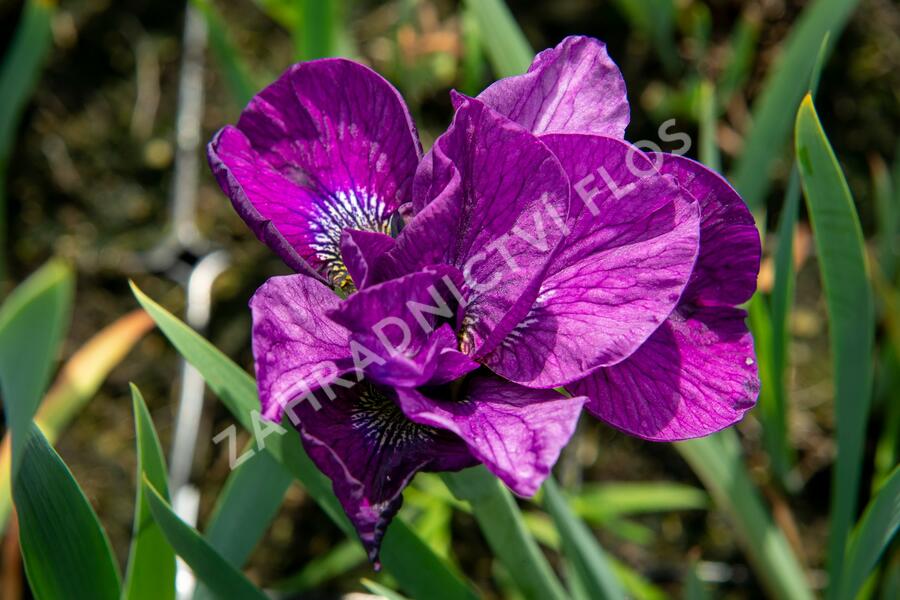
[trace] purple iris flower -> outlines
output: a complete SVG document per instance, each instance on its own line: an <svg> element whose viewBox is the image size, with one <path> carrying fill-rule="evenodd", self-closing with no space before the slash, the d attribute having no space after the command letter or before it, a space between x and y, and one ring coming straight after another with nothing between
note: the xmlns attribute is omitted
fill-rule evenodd
<svg viewBox="0 0 900 600"><path fill-rule="evenodd" d="M411 118L398 92L372 70L344 59L327 59L296 65L252 100L236 125L221 129L209 146L209 161L221 187L256 234L299 273L267 281L252 298L254 356L263 414L274 421L289 415L310 457L326 475L374 561L387 524L400 507L402 490L417 471L456 470L482 462L516 493L529 496L537 490L572 433L582 407L620 429L647 439L670 440L706 435L736 422L755 402L758 384L752 341L738 305L752 294L759 262L759 240L753 220L737 194L721 177L699 164L679 156L644 153L623 139L629 112L624 81L600 41L575 36L538 55L528 73L496 82L475 99L454 94L455 120L424 157ZM568 397L553 389L565 386L576 396Z"/></svg>

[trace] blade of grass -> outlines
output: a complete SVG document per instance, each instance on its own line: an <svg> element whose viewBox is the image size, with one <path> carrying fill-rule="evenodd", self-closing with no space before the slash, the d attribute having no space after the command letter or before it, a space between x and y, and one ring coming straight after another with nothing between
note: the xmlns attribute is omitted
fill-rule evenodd
<svg viewBox="0 0 900 600"><path fill-rule="evenodd" d="M362 579L361 584L370 592L376 596L388 600L407 600L405 597L387 587L369 579Z"/></svg>
<svg viewBox="0 0 900 600"><path fill-rule="evenodd" d="M162 449L148 410L139 389L132 383L131 388L134 412L137 453L136 492L134 521L131 545L123 592L122 600L164 600L175 598L175 555L164 534L152 517L147 499L142 490L142 481L144 476L160 491L164 498L168 499L166 468Z"/></svg>
<svg viewBox="0 0 900 600"><path fill-rule="evenodd" d="M834 378L837 439L837 457L832 483L832 499L828 562L830 574L829 597L834 599L840 590L841 570L847 538L856 509L865 433L872 388L872 355L874 332L874 310L871 290L866 273L864 240L852 196L816 113L811 98L808 94L796 116L796 155L816 245L827 307Z"/></svg>
<svg viewBox="0 0 900 600"><path fill-rule="evenodd" d="M702 490L692 486L671 482L648 482L632 483L610 483L595 485L586 485L576 494L572 496L570 501L573 509L577 515L586 520L597 523L601 523L620 516L659 512L705 509L709 507L710 501L708 494Z"/></svg>
<svg viewBox="0 0 900 600"><path fill-rule="evenodd" d="M74 353L60 370L53 384L41 403L33 420L52 445L71 420L95 394L112 369L121 362L134 346L146 333L153 326L153 322L143 310L138 309L120 318L99 332ZM9 436L5 435L0 446L0 531L5 526L12 504L10 485L11 447Z"/></svg>
<svg viewBox="0 0 900 600"><path fill-rule="evenodd" d="M265 533L280 508L285 493L294 478L267 452L257 452L231 472L218 498L204 536L213 548L234 567L241 568L249 557L253 549ZM211 600L216 597L208 586L202 584L197 587L193 596L195 600L206 599ZM241 527L234 527L237 522Z"/></svg>
<svg viewBox="0 0 900 600"><path fill-rule="evenodd" d="M336 54L338 43L338 28L341 22L339 17L340 5L339 0L299 0L300 11L299 20L295 25L293 33L297 60L303 61L332 56Z"/></svg>
<svg viewBox="0 0 900 600"><path fill-rule="evenodd" d="M21 453L34 415L43 396L54 365L59 345L68 326L74 286L72 271L61 262L51 261L33 274L12 292L0 308L0 381L7 426L11 434L11 454L12 458L11 481L15 479Z"/></svg>
<svg viewBox="0 0 900 600"><path fill-rule="evenodd" d="M890 544L900 526L900 467L896 467L878 493L869 504L849 541L845 557L840 598L855 598L882 554Z"/></svg>
<svg viewBox="0 0 900 600"><path fill-rule="evenodd" d="M760 395L760 412L763 422L764 440L776 477L787 490L792 487L787 477L793 463L793 454L788 440L787 419L787 407L788 397L785 377L789 339L788 322L793 304L795 274L793 266L793 252L794 232L799 212L800 190L799 174L795 164L791 171L778 228L778 245L775 251L774 264L774 282L770 299L769 310L770 335L764 348L768 348L767 352L760 352L761 360L766 361L769 389ZM827 57L830 34L826 33L820 44L818 55L810 76L809 90L814 96Z"/></svg>
<svg viewBox="0 0 900 600"><path fill-rule="evenodd" d="M705 80L700 85L696 110L699 124L699 157L701 162L715 171L721 171L721 159L717 139L717 119L718 113L715 90L711 82Z"/></svg>
<svg viewBox="0 0 900 600"><path fill-rule="evenodd" d="M40 70L52 45L51 22L55 9L55 2L43 0L27 0L13 38L6 50L0 73L0 285L6 281L6 216L6 177L8 165L22 112L38 81Z"/></svg>
<svg viewBox="0 0 900 600"><path fill-rule="evenodd" d="M353 541L347 540L340 543L323 555L309 562L296 574L274 585L276 589L285 594L297 594L310 590L350 571L366 561L366 554L360 545Z"/></svg>
<svg viewBox="0 0 900 600"><path fill-rule="evenodd" d="M785 145L791 129L794 107L798 106L807 88L807 82L801 74L810 73L818 57L817 51L825 34L831 31L833 44L837 40L859 0L816 0L807 6L792 29L774 67L766 77L762 92L753 105L753 126L746 139L744 149L735 167L733 182L749 207L755 211L761 209L772 180L768 176L772 164L780 155L780 151Z"/></svg>
<svg viewBox="0 0 900 600"><path fill-rule="evenodd" d="M573 566L581 587L589 598L624 599L625 595L611 567L607 562L606 555L587 526L574 515L551 475L546 479L543 485L545 507L553 519L559 532L564 553Z"/></svg>
<svg viewBox="0 0 900 600"><path fill-rule="evenodd" d="M177 350L199 371L210 388L226 406L238 422L248 431L254 431L254 414L258 418L258 399L255 382L249 375L193 330L144 294L132 282L132 291L137 299ZM446 562L441 559L409 527L402 519L396 518L388 530L382 545L381 559L385 567L412 596L437 599L475 598L476 594ZM265 451L269 452L296 478L331 519L349 536L355 539L356 535L333 493L330 482L315 466L303 450L298 435L279 435L266 438ZM283 425L287 431L293 431L289 420L286 416Z"/></svg>
<svg viewBox="0 0 900 600"><path fill-rule="evenodd" d="M674 39L675 11L675 3L671 0L616 0L615 3L632 27L647 36L652 42L658 56L665 70L670 75L677 71L678 63Z"/></svg>
<svg viewBox="0 0 900 600"><path fill-rule="evenodd" d="M506 4L503 0L465 0L466 9L475 17L479 31L483 33L482 40L486 54L496 76L505 77L523 73L528 69L534 56L533 50Z"/></svg>
<svg viewBox="0 0 900 600"><path fill-rule="evenodd" d="M740 455L740 443L734 430L725 430L715 435L674 444L675 448L689 464L715 500L717 507L727 515L734 526L738 539L748 556L764 587L772 597L805 600L814 598L804 572L782 531L775 525L750 477Z"/></svg>
<svg viewBox="0 0 900 600"><path fill-rule="evenodd" d="M198 579L211 588L220 598L240 598L250 600L266 600L266 595L249 581L244 575L219 555L199 533L179 518L145 476L143 480L143 492L147 499L151 513L175 552L188 564Z"/></svg>
<svg viewBox="0 0 900 600"><path fill-rule="evenodd" d="M34 597L43 600L67 600L73 598L90 598L94 600L118 600L120 593L120 578L108 539L87 499L67 467L33 424L27 432L20 469L15 479L14 496L19 523L20 545L26 573Z"/></svg>
<svg viewBox="0 0 900 600"><path fill-rule="evenodd" d="M231 96L235 103L237 108L242 109L258 90L260 86L256 85L250 75L250 70L246 63L241 57L231 38L226 25L213 4L210 0L191 0L192 4L196 7L205 18L209 33L210 46L212 53L222 70L222 74Z"/></svg>
<svg viewBox="0 0 900 600"><path fill-rule="evenodd" d="M442 477L456 497L469 503L473 513L494 554L513 578L518 588L527 599L565 599L566 593L534 539L526 528L520 511L511 493L483 465L463 470L457 473L445 473Z"/></svg>
<svg viewBox="0 0 900 600"><path fill-rule="evenodd" d="M735 92L742 88L750 74L755 56L760 28L760 20L755 10L744 10L731 36L728 46L729 56L721 76L718 81L719 106L727 106Z"/></svg>

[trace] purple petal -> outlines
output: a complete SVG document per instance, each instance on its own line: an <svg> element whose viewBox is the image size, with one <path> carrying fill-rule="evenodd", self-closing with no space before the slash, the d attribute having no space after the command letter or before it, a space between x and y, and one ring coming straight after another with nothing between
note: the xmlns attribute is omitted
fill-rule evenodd
<svg viewBox="0 0 900 600"><path fill-rule="evenodd" d="M327 311L328 316L351 332L352 353L357 357L357 365L362 367L367 378L388 386L412 387L440 382L452 375L461 376L460 370L470 371L478 366L472 361L462 361L457 355L457 340L451 325L457 322L459 314L459 303L453 291L461 277L455 267L441 266L374 285L354 293L336 307Z"/></svg>
<svg viewBox="0 0 900 600"><path fill-rule="evenodd" d="M340 260L341 230L348 228L388 233L390 214L409 198L412 178L422 152L411 118L398 92L385 79L366 67L344 59L324 59L295 65L251 101L235 127L228 126L218 133L209 146L209 161L221 187L260 239L272 247L291 266L307 273L311 269L335 283L347 276Z"/></svg>
<svg viewBox="0 0 900 600"><path fill-rule="evenodd" d="M626 142L608 137L578 134L552 134L541 137L561 161L577 193L573 192L567 225L569 232L550 266L531 311L483 362L502 377L533 387L556 387L580 378L596 368L616 363L635 351L667 317L676 305L691 274L698 251L699 219L697 202L670 179L659 174L645 154Z"/></svg>
<svg viewBox="0 0 900 600"><path fill-rule="evenodd" d="M473 455L482 462L517 494L529 497L535 493L549 473L561 450L571 437L586 398L580 397L568 398L552 390L528 389L492 376L472 378L459 400L439 399L432 398L416 390L398 390L399 403L404 413L415 422L450 431L464 440Z"/></svg>
<svg viewBox="0 0 900 600"><path fill-rule="evenodd" d="M386 528L402 503L402 491L417 471L423 470L436 471L457 470L477 464L464 443L453 434L414 423L407 419L387 392L363 382L352 389L339 389L331 401L323 401L319 409L306 402L297 408L295 425L300 433L304 447L312 460L332 481L335 494L356 529L369 557L377 566L379 547Z"/></svg>
<svg viewBox="0 0 900 600"><path fill-rule="evenodd" d="M653 160L662 160L661 172L672 176L699 201L701 213L700 238L700 251L694 271L681 301L709 305L737 305L749 300L756 288L761 252L759 233L751 213L735 190L716 172L693 160L673 154L652 154Z"/></svg>
<svg viewBox="0 0 900 600"><path fill-rule="evenodd" d="M397 239L397 246L386 254L383 266L387 278L416 271L429 264L447 264L460 268L471 292L460 332L463 350L469 353L486 350L501 339L527 311L535 296L545 268L562 236L562 231L553 224L553 215L565 217L568 205L568 181L557 160L542 142L522 128L473 99L463 99L450 128L437 141L416 176L414 203L421 207Z"/></svg>
<svg viewBox="0 0 900 600"><path fill-rule="evenodd" d="M349 229L345 229L342 234L341 247L341 256L350 276L357 289L365 288L373 283L375 260L395 245L394 239L387 234Z"/></svg>
<svg viewBox="0 0 900 600"><path fill-rule="evenodd" d="M341 299L323 283L302 275L272 277L259 288L250 301L253 320L252 337L256 375L263 416L272 421L280 421L286 406L301 402L306 394L314 392L333 379L353 370L353 363L348 349L349 332L326 317L324 311L336 307Z"/></svg>
<svg viewBox="0 0 900 600"><path fill-rule="evenodd" d="M605 44L593 38L580 36L566 37L556 48L539 52L526 74L500 79L479 94L478 99L494 109L535 133L591 133L622 138L629 121L629 108L624 80L618 68L608 55Z"/></svg>
<svg viewBox="0 0 900 600"><path fill-rule="evenodd" d="M599 370L571 386L571 391L590 397L586 407L591 413L623 431L648 440L671 441L704 436L734 424L753 406L760 389L752 338L744 322L745 311L728 307L699 307L695 309L678 309L654 335L631 356L617 365Z"/></svg>

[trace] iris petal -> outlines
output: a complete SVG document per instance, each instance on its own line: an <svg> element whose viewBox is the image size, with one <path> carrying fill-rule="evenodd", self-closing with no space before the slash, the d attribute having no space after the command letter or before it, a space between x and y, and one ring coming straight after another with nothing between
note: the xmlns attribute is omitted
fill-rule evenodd
<svg viewBox="0 0 900 600"><path fill-rule="evenodd" d="M409 198L412 179L422 151L410 115L398 92L385 79L366 67L344 59L325 59L296 65L252 99L236 126L227 126L215 136L208 149L210 164L222 189L254 232L292 267L340 286L347 274L340 255L341 233L346 228L389 233L391 215Z"/></svg>

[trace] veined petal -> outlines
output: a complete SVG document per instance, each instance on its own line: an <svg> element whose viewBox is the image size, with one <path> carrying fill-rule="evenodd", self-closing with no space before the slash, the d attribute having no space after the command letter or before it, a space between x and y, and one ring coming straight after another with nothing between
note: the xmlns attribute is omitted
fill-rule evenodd
<svg viewBox="0 0 900 600"><path fill-rule="evenodd" d="M325 317L325 311L338 306L340 298L324 284L304 275L292 275L271 278L259 288L250 301L253 322L252 341L256 375L263 417L276 422L280 421L286 407L309 401L308 394L315 394L321 387L353 370L353 363L349 349L349 331Z"/></svg>
<svg viewBox="0 0 900 600"><path fill-rule="evenodd" d="M428 264L448 264L461 269L467 286L471 291L460 331L463 351L473 354L486 351L503 337L527 311L536 294L545 269L562 237L562 230L553 223L565 219L569 192L568 181L557 159L539 139L475 99L463 99L452 125L437 141L417 173L414 202L421 207L397 239L397 246L387 253L380 267L384 277L393 277L418 270Z"/></svg>
<svg viewBox="0 0 900 600"><path fill-rule="evenodd" d="M209 146L209 161L221 187L256 234L291 266L307 273L311 270L330 282L340 284L347 275L340 258L341 231L346 228L388 233L391 214L409 197L412 178L422 151L409 112L396 89L371 69L344 59L324 59L295 65L251 101L235 127L228 126L218 133Z"/></svg>
<svg viewBox="0 0 900 600"><path fill-rule="evenodd" d="M660 171L673 177L699 202L701 215L700 234L700 249L696 266L681 301L709 305L737 305L749 300L756 288L761 252L760 237L753 216L739 195L722 176L702 164L682 156L670 154L651 154L652 161L662 161Z"/></svg>
<svg viewBox="0 0 900 600"><path fill-rule="evenodd" d="M627 433L653 441L672 441L708 435L734 424L754 405L760 390L752 338L744 322L746 312L732 307L697 307L692 309L679 308L633 355L616 365L598 370L570 387L571 391L590 397L586 407L591 413Z"/></svg>
<svg viewBox="0 0 900 600"><path fill-rule="evenodd" d="M671 179L660 174L645 154L624 141L602 136L579 134L551 134L540 137L561 161L573 186L566 236L549 266L532 309L493 352L485 357L483 363L507 379L533 387L556 387L580 378L596 368L617 363L632 353L661 325L678 302L694 267L699 241L699 211L697 202Z"/></svg>
<svg viewBox="0 0 900 600"><path fill-rule="evenodd" d="M624 80L620 71L608 55L605 44L593 38L581 36L569 36L554 48L538 53L526 74L504 78L494 83L478 95L478 99L534 133L591 133L622 138L629 121L629 108Z"/></svg>
<svg viewBox="0 0 900 600"><path fill-rule="evenodd" d="M473 455L515 492L523 496L532 496L540 486L573 433L586 398L582 397L568 398L552 390L538 390L526 388L490 375L472 377L458 400L432 398L418 390L398 390L399 403L404 413L415 422L452 432L464 440Z"/></svg>
<svg viewBox="0 0 900 600"><path fill-rule="evenodd" d="M364 381L352 389L337 389L333 399L323 401L318 410L307 402L297 408L295 425L300 433L304 447L316 466L332 480L334 492L357 531L371 561L377 565L380 544L387 527L402 503L402 490L419 470L438 471L457 470L477 464L462 441L451 433L414 423L405 417L389 392Z"/></svg>

